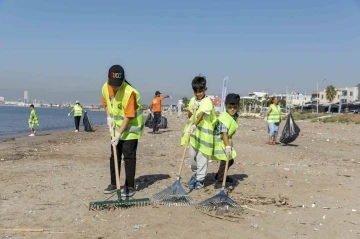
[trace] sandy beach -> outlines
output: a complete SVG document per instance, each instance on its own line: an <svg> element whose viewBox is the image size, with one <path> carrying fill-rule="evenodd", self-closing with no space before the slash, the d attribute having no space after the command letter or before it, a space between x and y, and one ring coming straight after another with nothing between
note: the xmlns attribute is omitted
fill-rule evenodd
<svg viewBox="0 0 360 239"><path fill-rule="evenodd" d="M248 119L240 118L239 123L240 127L235 136L235 147L238 156L228 174L235 179L235 183L226 185L231 197L244 207L241 214L236 217L207 215L193 207L176 207L150 206L110 211L88 211L88 202L104 200L109 196L103 194L103 190L109 183L109 165L110 147L107 127L95 127L96 132L90 133L61 132L33 137L10 138L0 143L0 238L90 238L94 239L117 238L263 238L360 238L360 179L359 175L360 163L360 125L335 123L323 123L306 120L297 122L301 130L301 135L291 146L267 145L267 132L265 122L260 119ZM137 169L137 192L134 198L149 197L174 183L183 149L179 144L183 126L186 120L185 115L180 119L173 115L168 117L168 129L162 130L162 134L157 135L149 134L152 130L147 127L139 143ZM214 177L219 163L212 161L209 165L206 187L200 191L192 191L191 195L197 203L202 201L216 194L219 190L214 188ZM186 159L182 177L183 185L190 177L191 173L188 159ZM41 229L47 230L42 232L3 231L14 228ZM124 172L122 168L120 183L124 183Z"/></svg>

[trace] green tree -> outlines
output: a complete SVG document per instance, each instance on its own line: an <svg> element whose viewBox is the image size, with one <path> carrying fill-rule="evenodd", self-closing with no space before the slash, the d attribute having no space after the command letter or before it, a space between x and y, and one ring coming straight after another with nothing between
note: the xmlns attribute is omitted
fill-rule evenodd
<svg viewBox="0 0 360 239"><path fill-rule="evenodd" d="M184 105L185 109L187 106L188 108L189 100L187 97L182 97L182 101Z"/></svg>
<svg viewBox="0 0 360 239"><path fill-rule="evenodd" d="M264 97L264 100L261 102L263 107L265 107L269 105L270 97L267 93Z"/></svg>
<svg viewBox="0 0 360 239"><path fill-rule="evenodd" d="M333 85L329 85L329 87L328 85L325 91L326 96L326 100L327 99L331 102L333 101L336 95L336 90L334 86Z"/></svg>

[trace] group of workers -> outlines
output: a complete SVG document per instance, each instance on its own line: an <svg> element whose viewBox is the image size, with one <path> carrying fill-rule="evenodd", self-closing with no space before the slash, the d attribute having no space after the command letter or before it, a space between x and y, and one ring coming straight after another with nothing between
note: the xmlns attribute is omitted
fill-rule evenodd
<svg viewBox="0 0 360 239"><path fill-rule="evenodd" d="M196 76L191 83L194 96L190 101L188 107L189 107L188 122L185 126L181 140L181 144L186 147L189 146L189 153L191 160L191 165L192 175L188 183L190 189L201 189L204 184L203 182L207 173L207 167L209 159L221 160L218 172L215 177L218 182L223 180L225 168L225 160L229 159L229 167L233 164L236 153L233 147L233 142L232 138L238 127L237 121L239 108L240 98L239 94L227 94L225 103L227 109L217 117L216 116L212 102L206 95L206 78L203 76ZM107 123L111 136L111 145L116 147L119 172L121 165L121 160L124 159L125 167L125 183L120 195L126 197L132 197L135 193L136 188L135 183L136 157L138 141L143 134L144 126L144 120L140 93L126 80L124 68L119 65L113 65L108 72L108 80L104 84L102 88L102 102L104 106L107 119ZM113 148L111 146L110 167L110 183L104 191L105 194L116 192L116 180ZM154 113L155 123L161 116L161 101L169 96L161 97L161 93L157 91L150 105L150 109ZM153 133L157 135L158 131L157 124L153 124ZM233 178L227 177L225 181L232 182Z"/></svg>
<svg viewBox="0 0 360 239"><path fill-rule="evenodd" d="M215 176L216 182L222 182L224 175L227 160L229 160L228 168L233 165L236 153L233 147L233 136L238 128L237 122L240 100L239 94L230 93L226 96L225 103L226 110L217 117L211 99L206 95L207 87L205 76L196 76L191 83L194 95L188 105L188 121L184 128L180 144L185 147L189 147L192 175L187 183L190 189L200 190L204 185L204 180L207 173L208 161L211 159L220 161L219 169ZM120 195L131 198L135 193L135 178L138 141L143 134L144 126L144 120L140 93L127 81L123 67L119 65L112 65L108 72L108 79L102 87L102 103L104 107L111 138L110 175L110 183L104 191L105 194L116 192L116 175L113 146L116 147L118 172L120 171L122 157L125 164L125 183ZM268 122L269 138L269 144L275 144L282 113L277 105L277 98L273 96L271 105L264 118ZM162 97L160 92L156 91L149 108L154 113L153 134L159 134L158 122L161 117L161 101L170 96L166 95ZM74 112L76 132L78 132L82 109L81 104L77 101L69 115ZM38 125L38 118L32 104L29 122L32 136L36 135L33 126ZM233 178L226 176L226 182L233 182Z"/></svg>

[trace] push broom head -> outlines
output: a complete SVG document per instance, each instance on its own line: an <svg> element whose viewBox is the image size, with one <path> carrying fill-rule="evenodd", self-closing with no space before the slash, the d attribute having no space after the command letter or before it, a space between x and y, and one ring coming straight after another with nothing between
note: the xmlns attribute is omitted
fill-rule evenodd
<svg viewBox="0 0 360 239"><path fill-rule="evenodd" d="M180 183L180 179L177 179L171 186L160 192L156 194L152 197L150 199L151 203L156 204L170 206L185 206L192 205L194 204L192 199L184 189Z"/></svg>
<svg viewBox="0 0 360 239"><path fill-rule="evenodd" d="M204 210L215 211L220 209L221 210L225 210L227 211L231 209L235 209L239 208L239 205L227 195L224 191L225 190L221 190L218 194L200 203L196 206L199 209Z"/></svg>
<svg viewBox="0 0 360 239"><path fill-rule="evenodd" d="M141 207L149 205L150 201L149 198L131 199L126 198L125 200L121 199L121 193L119 189L117 192L118 199L116 200L109 200L112 196L104 201L100 201L92 202L89 203L89 210L95 209L96 210L104 210L109 209L107 210L113 209L124 208L137 207Z"/></svg>

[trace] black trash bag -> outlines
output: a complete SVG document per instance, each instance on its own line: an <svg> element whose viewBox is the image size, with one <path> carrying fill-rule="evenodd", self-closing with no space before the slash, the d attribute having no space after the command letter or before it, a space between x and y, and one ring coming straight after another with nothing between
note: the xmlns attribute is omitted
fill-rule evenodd
<svg viewBox="0 0 360 239"><path fill-rule="evenodd" d="M152 127L152 123L153 119L152 114L148 114L148 115L145 121L145 127L153 128Z"/></svg>
<svg viewBox="0 0 360 239"><path fill-rule="evenodd" d="M94 131L92 125L92 124L88 116L88 113L85 111L83 118L84 131L88 132L92 132Z"/></svg>
<svg viewBox="0 0 360 239"><path fill-rule="evenodd" d="M159 128L163 129L167 128L167 118L163 116L162 116L160 120L160 123Z"/></svg>
<svg viewBox="0 0 360 239"><path fill-rule="evenodd" d="M280 140L280 142L284 144L288 144L296 140L300 132L300 129L295 122L291 113L290 113L287 118Z"/></svg>

